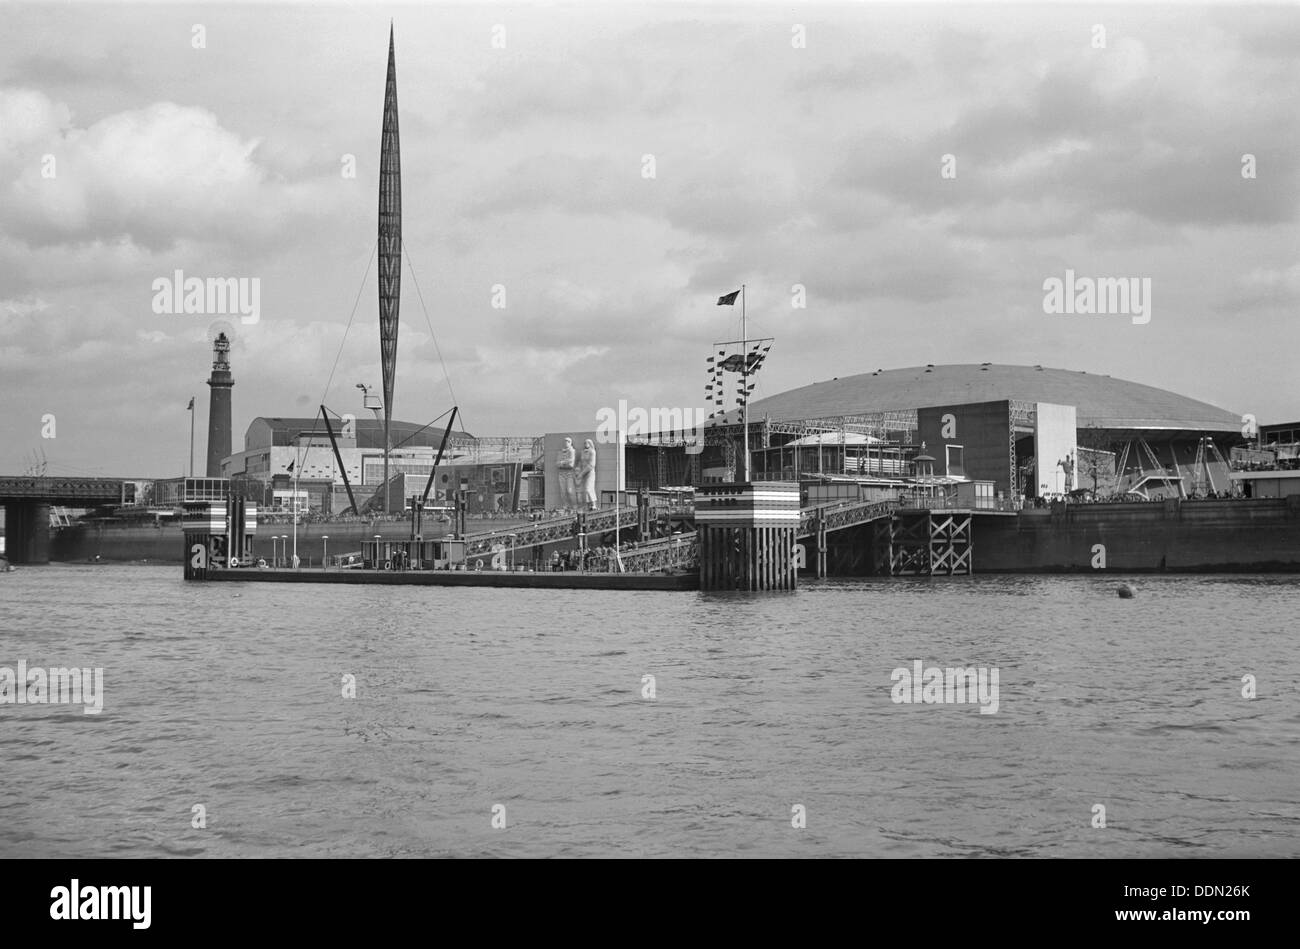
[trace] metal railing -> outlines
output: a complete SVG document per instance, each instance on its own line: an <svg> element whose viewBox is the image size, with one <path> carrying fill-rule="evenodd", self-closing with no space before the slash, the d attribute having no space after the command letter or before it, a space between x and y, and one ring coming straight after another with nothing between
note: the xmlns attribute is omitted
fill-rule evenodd
<svg viewBox="0 0 1300 949"><path fill-rule="evenodd" d="M578 532L578 517L575 513L562 516L491 531L468 534L465 538L467 556L490 552L495 543L501 543L511 547L512 535L514 549L541 545L575 537ZM613 508L607 510L590 512L585 515L586 533L590 535L614 530L616 521L623 527L634 529L637 523L637 509L633 507L623 507L616 512Z"/></svg>
<svg viewBox="0 0 1300 949"><path fill-rule="evenodd" d="M933 497L917 497L910 496L901 498L898 506L910 509L957 510L1013 512L1021 509L1022 505L1018 505L1014 499L982 498L963 498L945 496Z"/></svg>
<svg viewBox="0 0 1300 949"><path fill-rule="evenodd" d="M819 516L825 529L829 531L842 529L863 524L884 516L892 515L899 508L899 502L894 499L880 501L841 501L818 505L801 510L798 537L811 536L815 531Z"/></svg>
<svg viewBox="0 0 1300 949"><path fill-rule="evenodd" d="M622 552L620 556L625 572L652 572L662 570L688 568L697 565L699 556L698 537L695 531L671 536L644 543Z"/></svg>

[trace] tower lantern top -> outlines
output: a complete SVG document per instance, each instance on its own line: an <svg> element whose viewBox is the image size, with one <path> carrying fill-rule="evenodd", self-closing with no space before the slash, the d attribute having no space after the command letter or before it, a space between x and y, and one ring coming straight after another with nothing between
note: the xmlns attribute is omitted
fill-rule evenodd
<svg viewBox="0 0 1300 949"><path fill-rule="evenodd" d="M219 371L230 371L229 357L230 341L224 332L217 335L213 344L213 369Z"/></svg>

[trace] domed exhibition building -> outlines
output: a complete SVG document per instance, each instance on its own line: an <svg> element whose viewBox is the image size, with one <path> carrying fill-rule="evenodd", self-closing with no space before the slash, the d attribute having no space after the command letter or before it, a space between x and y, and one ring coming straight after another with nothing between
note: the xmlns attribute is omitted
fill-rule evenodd
<svg viewBox="0 0 1300 949"><path fill-rule="evenodd" d="M965 365L934 365L869 372L811 384L752 402L749 407L751 479L864 484L878 482L882 490L896 490L899 483L991 482L995 496L1037 498L1089 492L1101 496L1182 497L1230 492L1228 455L1247 443L1241 414L1163 389L1083 371L986 363ZM729 480L743 433L738 410L717 417L707 430L699 480Z"/></svg>

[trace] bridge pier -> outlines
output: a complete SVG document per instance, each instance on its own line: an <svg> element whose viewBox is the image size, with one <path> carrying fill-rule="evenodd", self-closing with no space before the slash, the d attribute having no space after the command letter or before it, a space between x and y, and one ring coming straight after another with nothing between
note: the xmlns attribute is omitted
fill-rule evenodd
<svg viewBox="0 0 1300 949"><path fill-rule="evenodd" d="M815 578L820 579L826 578L828 573L827 564L827 529L823 513L819 510L815 519L815 545L816 549L815 568Z"/></svg>
<svg viewBox="0 0 1300 949"><path fill-rule="evenodd" d="M972 573L972 516L970 512L919 509L897 512L891 522L888 541L890 572L892 576L939 576L966 575Z"/></svg>
<svg viewBox="0 0 1300 949"><path fill-rule="evenodd" d="M50 505L42 502L7 502L5 506L5 528L6 558L13 564L49 564L50 537L49 520Z"/></svg>

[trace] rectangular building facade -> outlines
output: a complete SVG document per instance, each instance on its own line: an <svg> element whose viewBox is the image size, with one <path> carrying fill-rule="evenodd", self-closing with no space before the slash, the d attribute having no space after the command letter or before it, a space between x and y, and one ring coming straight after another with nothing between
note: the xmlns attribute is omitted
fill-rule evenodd
<svg viewBox="0 0 1300 949"><path fill-rule="evenodd" d="M934 458L934 475L958 477L994 482L994 490L1008 495L1013 491L1014 479L1011 464L1011 410L1009 400L990 402L945 405L917 409L918 439L925 444L925 453Z"/></svg>

